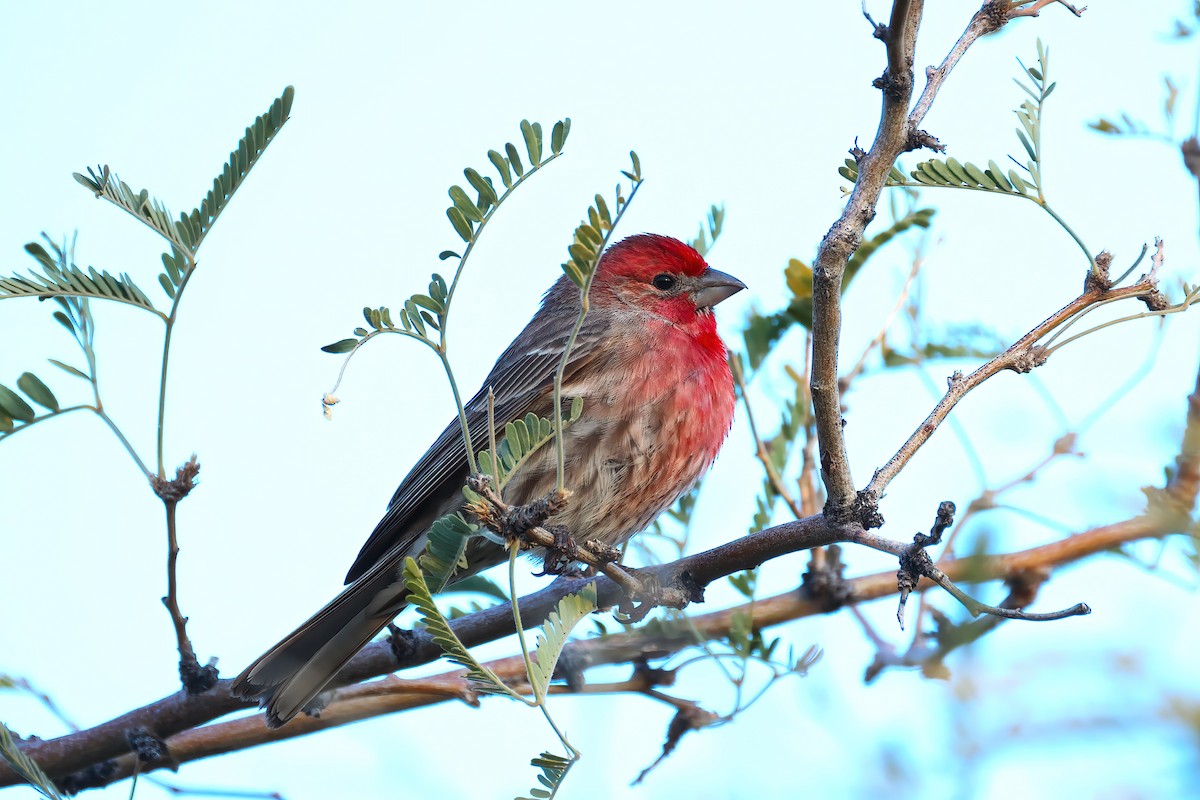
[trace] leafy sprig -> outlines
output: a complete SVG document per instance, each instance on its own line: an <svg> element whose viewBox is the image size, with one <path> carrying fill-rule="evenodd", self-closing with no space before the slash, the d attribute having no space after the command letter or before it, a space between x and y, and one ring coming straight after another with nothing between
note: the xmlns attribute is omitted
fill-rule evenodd
<svg viewBox="0 0 1200 800"><path fill-rule="evenodd" d="M527 699L509 687L491 670L476 659L454 633L434 602L430 589L416 560L410 557L405 559L403 570L403 578L409 593L409 601L418 608L422 621L432 638L449 660L466 669L473 688L482 693L507 696L527 704L532 704Z"/></svg>
<svg viewBox="0 0 1200 800"><path fill-rule="evenodd" d="M94 170L89 167L87 176L75 172L75 180L96 194L121 208L163 236L179 251L184 251L193 258L219 216L255 164L289 118L294 95L294 88L288 85L265 113L255 119L230 155L220 174L214 179L212 188L198 207L174 220L164 204L144 189L136 192L113 174L106 164Z"/></svg>
<svg viewBox="0 0 1200 800"><path fill-rule="evenodd" d="M640 160L635 151L630 151L631 169L621 171L630 182L628 199L623 195L621 183L616 185L614 201L615 214L611 213L607 203L601 194L595 195L595 203L588 208L586 217L576 228L572 244L568 246L568 260L562 264L563 273L579 288L581 297L580 311L568 339L555 373L553 385L553 402L556 431L561 434L563 427L561 387L564 373L577 337L589 309L589 293L593 279L603 253L610 241L617 226L644 180L641 171ZM565 490L565 451L564 436L556 435L557 459L556 489Z"/></svg>
<svg viewBox="0 0 1200 800"><path fill-rule="evenodd" d="M509 143L505 146L506 156L490 149L488 156L506 190L498 195L492 178L483 176L474 168L465 168L464 177L477 194L473 200L464 188L456 184L447 191L452 202L445 212L453 228L466 244L462 254L452 250L441 251L440 260L458 258L458 265L449 283L438 273L432 275L427 294L415 294L405 301L398 315L400 326L394 324L388 307L364 308L364 317L373 330L360 327L354 330L354 336L325 346L322 350L336 354L347 354L334 385L325 395L323 406L326 416L330 416L331 406L338 401L334 394L355 351L379 334L397 334L417 340L431 349L442 364L454 398L471 471L476 473L477 467L464 405L448 358L446 334L452 300L466 264L485 227L505 200L524 182L543 167L560 156L570 129L570 118L555 123L552 130L549 156L543 158L544 142L542 124L522 120L521 129L530 166L526 169L515 146Z"/></svg>
<svg viewBox="0 0 1200 800"><path fill-rule="evenodd" d="M932 158L919 163L907 176L894 166L884 184L890 187L922 187L963 189L1023 198L1035 203L1050 215L1078 245L1087 259L1091 270L1097 269L1092 253L1078 235L1048 202L1045 191L1042 131L1045 103L1058 85L1048 80L1049 51L1038 39L1037 44L1037 67L1027 67L1018 59L1022 69L1021 77L1013 80L1028 96L1014 112L1020 124L1015 133L1027 156L1024 162L1009 156L1016 168L1003 169L995 160L988 160L986 168L952 158ZM838 173L853 182L858 179L858 166L855 160L848 158Z"/></svg>
<svg viewBox="0 0 1200 800"><path fill-rule="evenodd" d="M27 276L16 274L0 278L0 299L35 297L40 299L66 297L80 297L110 300L150 311L162 319L166 318L128 274L113 275L106 271L88 267L86 272L78 267L70 256L68 248L58 245L43 233L43 238L51 251L38 242L26 243L25 250L40 264L41 272L33 271Z"/></svg>

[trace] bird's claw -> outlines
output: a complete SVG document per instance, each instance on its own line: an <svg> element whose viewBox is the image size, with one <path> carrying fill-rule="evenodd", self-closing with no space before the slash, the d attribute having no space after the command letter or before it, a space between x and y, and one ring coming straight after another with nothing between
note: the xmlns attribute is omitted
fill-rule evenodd
<svg viewBox="0 0 1200 800"><path fill-rule="evenodd" d="M567 528L561 525L549 526L546 530L553 535L554 544L546 548L546 552L543 569L540 575L562 575L572 568L578 559L579 549L574 539Z"/></svg>
<svg viewBox="0 0 1200 800"><path fill-rule="evenodd" d="M629 622L640 622L655 608L662 604L664 596L662 583L654 573L647 571L624 568L628 571L634 573L641 587L637 597L626 595L622 596L618 609L620 613L627 617Z"/></svg>

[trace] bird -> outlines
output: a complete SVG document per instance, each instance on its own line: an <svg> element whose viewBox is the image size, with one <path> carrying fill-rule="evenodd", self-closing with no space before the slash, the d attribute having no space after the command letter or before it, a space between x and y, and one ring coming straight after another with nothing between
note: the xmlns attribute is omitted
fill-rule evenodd
<svg viewBox="0 0 1200 800"><path fill-rule="evenodd" d="M577 538L615 547L642 530L695 484L714 461L733 423L735 396L726 347L717 333L713 307L746 287L739 279L709 266L694 247L667 236L645 233L626 237L603 251L588 294L588 309L564 370L560 394L564 401L583 399L581 415L563 431L567 486L572 492L566 507L548 520ZM407 592L401 573L406 558L420 555L433 521L462 509L469 466L460 424L456 417L435 440L397 488L384 514L348 571L342 593L245 669L231 685L235 696L260 702L270 727L281 726L309 706L347 661L389 624L406 603ZM463 407L472 442L488 442L488 391L494 393L494 420L499 427L530 412L549 418L553 412L553 378L583 304L580 289L563 274L545 294L538 311L497 360L478 393ZM506 504L524 504L543 497L556 487L557 447L545 445L519 467L502 489ZM459 580L505 561L505 547L479 535L468 541L465 566L450 581Z"/></svg>

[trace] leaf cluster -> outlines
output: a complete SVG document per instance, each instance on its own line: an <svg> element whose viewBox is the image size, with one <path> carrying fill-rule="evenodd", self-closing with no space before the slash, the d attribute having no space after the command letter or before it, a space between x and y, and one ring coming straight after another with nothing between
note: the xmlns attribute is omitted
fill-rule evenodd
<svg viewBox="0 0 1200 800"><path fill-rule="evenodd" d="M393 322L392 311L385 306L363 308L363 314L368 326L353 329L354 338L346 338L322 347L323 351L335 354L350 353L377 333L398 333L419 339L436 350L445 351L444 335L451 301L466 262L488 221L515 189L544 166L560 156L570 131L571 121L568 117L552 126L549 155L544 155L545 144L542 124L522 119L520 127L529 166L525 166L518 148L510 142L504 146L504 154L497 150L489 150L487 156L497 175L485 175L475 168L467 167L463 172L468 188L456 184L447 189L451 202L445 211L451 226L467 246L462 253L448 249L439 254L439 260L458 259L455 273L449 282L439 273L432 274L427 292L410 295L396 315L400 323ZM504 188L500 193L496 185L497 178Z"/></svg>
<svg viewBox="0 0 1200 800"><path fill-rule="evenodd" d="M422 622L433 639L449 660L466 669L468 680L476 691L487 694L505 695L525 702L523 698L505 684L494 672L474 658L466 647L457 637L435 604L421 569L416 560L410 557L404 561L403 576L409 595L409 600L419 611Z"/></svg>
<svg viewBox="0 0 1200 800"><path fill-rule="evenodd" d="M58 245L43 233L43 237L53 253L48 252L42 244L33 241L25 246L25 250L40 264L41 272L31 271L28 276L17 274L0 278L0 299L23 297L36 297L43 300L53 297L83 297L110 300L142 308L161 315L147 296L126 273L116 276L89 266L86 272L75 265L66 247Z"/></svg>
<svg viewBox="0 0 1200 800"><path fill-rule="evenodd" d="M151 196L147 190L134 191L103 165L94 170L89 167L87 176L75 172L74 179L96 195L110 201L153 229L170 242L175 249L194 256L218 217L255 164L289 118L295 90L289 85L269 108L247 128L205 197L198 207L174 220L164 204Z"/></svg>
<svg viewBox="0 0 1200 800"><path fill-rule="evenodd" d="M531 760L531 765L541 771L536 777L540 785L531 789L528 797L518 797L514 800L546 800L555 797L574 761L570 759L548 752L544 752L539 756Z"/></svg>
<svg viewBox="0 0 1200 800"><path fill-rule="evenodd" d="M477 455L479 468L482 473L494 477L497 490L502 490L516 470L526 463L539 449L555 438L555 426L551 420L529 412L524 418L506 423L503 435L496 444L496 457L489 449L481 450ZM579 419L583 409L583 398L577 397L572 400L569 412L563 419L563 429Z"/></svg>
<svg viewBox="0 0 1200 800"><path fill-rule="evenodd" d="M596 194L594 203L588 209L586 218L576 227L572 243L568 247L568 260L563 263L562 268L567 277L586 294L601 255L629 201L622 195L622 186L618 183L615 190L615 203L616 215L612 214L603 195ZM635 151L630 151L631 169L621 171L631 182L630 200L643 180L639 158Z"/></svg>
<svg viewBox="0 0 1200 800"><path fill-rule="evenodd" d="M1015 132L1027 156L1024 163L1008 156L1018 169L1004 169L994 160L989 160L984 168L970 162L961 162L954 158L933 158L920 162L907 176L898 168L893 166L886 181L887 186L955 188L989 192L1024 197L1045 206L1042 178L1041 130L1045 102L1058 85L1047 80L1049 50L1039 40L1037 44L1038 66L1028 67L1021 63L1023 77L1013 80L1028 96L1014 112L1020 124ZM858 165L856 160L848 158L838 172L853 183L858 179Z"/></svg>

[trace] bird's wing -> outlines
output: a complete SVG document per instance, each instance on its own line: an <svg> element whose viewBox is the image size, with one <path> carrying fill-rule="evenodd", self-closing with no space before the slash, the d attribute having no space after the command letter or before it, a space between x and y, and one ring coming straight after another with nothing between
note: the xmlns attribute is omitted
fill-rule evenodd
<svg viewBox="0 0 1200 800"><path fill-rule="evenodd" d="M456 419L447 426L399 485L384 516L362 548L346 577L346 583L352 582L393 551L406 553L416 543L430 523L458 498L468 475L467 461L460 423ZM532 411L548 414L554 374L576 318L574 314L548 314L538 313L498 359L478 393L464 406L474 449L485 448L488 440L487 421L487 391L490 386L495 397L495 417L498 427ZM600 337L604 326L598 314L586 318L578 336L565 372L564 381L596 357L597 349L593 345Z"/></svg>

